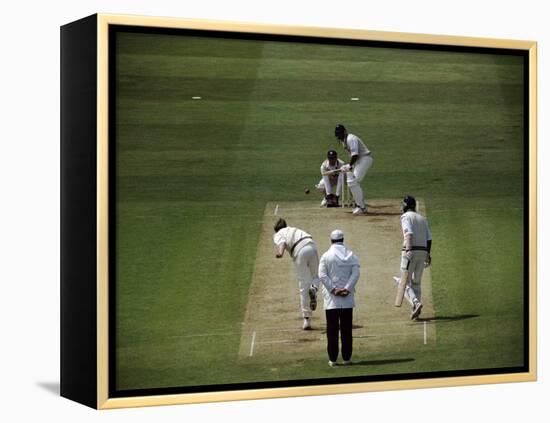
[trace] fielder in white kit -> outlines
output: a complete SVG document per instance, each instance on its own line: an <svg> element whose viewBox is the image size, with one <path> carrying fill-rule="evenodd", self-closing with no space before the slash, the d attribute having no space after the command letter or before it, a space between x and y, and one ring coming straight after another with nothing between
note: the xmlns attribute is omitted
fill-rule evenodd
<svg viewBox="0 0 550 423"><path fill-rule="evenodd" d="M403 213L401 217L401 223L404 239L401 258L401 278L394 278L398 282L402 278L406 278L404 297L408 300L412 307L411 319L416 320L420 315L423 306L421 300L421 284L424 268L431 264L431 256L432 236L426 218L416 211L416 201L414 197L410 196L406 196L403 200L402 207Z"/></svg>
<svg viewBox="0 0 550 423"><path fill-rule="evenodd" d="M318 256L317 247L310 234L300 229L293 227L289 227L284 219L279 218L274 227L275 233L273 239L276 246L276 258L282 258L286 249L294 263L298 281L300 296L300 304L303 320L303 330L311 330L310 318L317 305L316 295L315 295L320 283L318 276L319 257Z"/></svg>
<svg viewBox="0 0 550 423"><path fill-rule="evenodd" d="M340 171L340 170L344 163L341 159L339 159L335 150L329 150L327 153L327 158L321 165L320 170L322 178L316 186L317 189L322 192L324 196L320 206L334 207L338 207L339 198L341 197L344 179L344 173Z"/></svg>
<svg viewBox="0 0 550 423"><path fill-rule="evenodd" d="M343 124L337 124L335 128L335 136L341 143L343 147L350 155L350 163L342 166L342 170L346 172L346 177L347 183L357 207L353 211L353 215L362 215L366 213L367 209L362 189L360 184L373 162L372 152L366 146L358 136L348 133Z"/></svg>

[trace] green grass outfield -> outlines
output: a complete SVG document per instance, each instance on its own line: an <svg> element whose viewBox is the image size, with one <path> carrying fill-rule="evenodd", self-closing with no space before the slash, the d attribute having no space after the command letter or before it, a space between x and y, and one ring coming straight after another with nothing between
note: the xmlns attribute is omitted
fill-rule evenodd
<svg viewBox="0 0 550 423"><path fill-rule="evenodd" d="M424 199L434 239L432 275L434 312L441 321L437 328L437 344L422 349L412 345L409 351L386 351L370 358L374 364L343 369L337 376L518 366L523 364L523 58L513 56L337 46L121 33L117 37L117 120L116 135L117 165L116 388L133 389L311 378L334 376L324 357L293 357L289 348L287 365L238 360L240 335L264 211L266 202L305 200L303 187L311 187L319 180L319 166L329 148L338 148L333 136L335 123L342 122L374 152L374 164L363 183L367 198L398 198L408 193ZM415 362L397 360L404 354ZM382 363L395 357L395 364Z"/></svg>

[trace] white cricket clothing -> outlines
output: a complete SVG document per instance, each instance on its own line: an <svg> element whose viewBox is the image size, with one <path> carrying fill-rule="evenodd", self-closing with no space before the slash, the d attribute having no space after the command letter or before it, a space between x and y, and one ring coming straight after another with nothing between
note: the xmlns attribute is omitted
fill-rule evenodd
<svg viewBox="0 0 550 423"><path fill-rule="evenodd" d="M373 162L372 156L360 156L353 166L352 172L347 172L347 181L349 185L352 180L356 180L358 185L362 181Z"/></svg>
<svg viewBox="0 0 550 423"><path fill-rule="evenodd" d="M320 284L318 276L319 259L316 244L312 239L310 234L300 229L292 227L286 227L278 231L273 238L275 244L279 247L282 243L286 243L285 249L290 253L294 245L294 249L292 253L292 257L295 267L300 295L300 306L303 318L311 317L310 300L308 290L312 285L318 288Z"/></svg>
<svg viewBox="0 0 550 423"><path fill-rule="evenodd" d="M427 248L427 242L432 240L432 235L425 217L410 209L401 216L401 224L404 237L411 235L411 243L412 249L408 254L412 257L408 259L406 250L402 252L400 269L402 273L408 270L409 274L406 286L412 288L408 293L413 304L417 301L421 301L421 285L422 277L428 253L427 250L419 249L414 248Z"/></svg>
<svg viewBox="0 0 550 423"><path fill-rule="evenodd" d="M355 296L355 287L358 281L360 274L360 267L358 258L355 254L341 243L334 243L322 256L319 263L319 279L323 286L324 308L326 310L338 308L353 308L355 305L354 294ZM350 293L346 296L336 296L330 292L335 288L346 288Z"/></svg>
<svg viewBox="0 0 550 423"><path fill-rule="evenodd" d="M320 165L320 170L322 177L316 187L327 194L334 194L341 197L344 175L342 172L335 173L331 175L324 175L324 173L330 171L338 169L345 164L341 159L337 159L337 160L334 166L331 166L329 160L327 159ZM336 193L333 192L333 188L336 188Z"/></svg>
<svg viewBox="0 0 550 423"><path fill-rule="evenodd" d="M309 289L312 285L318 288L320 284L318 276L319 259L317 249L314 243L311 243L301 248L294 262L298 281L300 296L300 306L303 317L311 317L312 313L310 305Z"/></svg>
<svg viewBox="0 0 550 423"><path fill-rule="evenodd" d="M426 218L417 212L410 210L401 215L401 223L404 236L408 235L412 235L412 241L411 245L414 247L427 247L427 242L433 238L427 222Z"/></svg>
<svg viewBox="0 0 550 423"><path fill-rule="evenodd" d="M344 147L348 153L352 156L356 155L360 156L366 156L370 154L370 151L362 141L360 138L353 134L348 134L346 139L344 143Z"/></svg>
<svg viewBox="0 0 550 423"><path fill-rule="evenodd" d="M345 164L343 160L339 159L337 159L334 166L330 165L330 163L329 159L327 159L321 164L320 171L322 175L326 172L331 171L338 169L344 165ZM334 174L338 176L338 173Z"/></svg>
<svg viewBox="0 0 550 423"><path fill-rule="evenodd" d="M366 174L372 165L373 159L371 152L362 141L360 138L352 134L348 134L344 144L344 149L352 156L359 156L354 164L352 172L346 172L346 181L355 202L360 208L365 208L365 205L363 191L360 185Z"/></svg>
<svg viewBox="0 0 550 423"><path fill-rule="evenodd" d="M310 234L300 229L293 227L286 227L281 229L273 235L273 240L275 245L279 246L284 243L287 243L285 248L292 257L294 261L295 260L300 250L308 244L312 243L315 244Z"/></svg>
<svg viewBox="0 0 550 423"><path fill-rule="evenodd" d="M425 263L427 256L427 251L417 250L412 251L412 258L409 260L406 256L406 252L403 250L401 257L401 270L402 274L408 270L407 291L412 306L417 301L421 301L422 295L421 284L423 272L425 267ZM411 290L408 290L410 286Z"/></svg>

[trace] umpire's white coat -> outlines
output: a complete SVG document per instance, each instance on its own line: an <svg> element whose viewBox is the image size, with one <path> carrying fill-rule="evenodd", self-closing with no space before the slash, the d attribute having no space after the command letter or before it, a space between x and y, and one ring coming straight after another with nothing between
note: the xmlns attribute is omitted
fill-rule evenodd
<svg viewBox="0 0 550 423"><path fill-rule="evenodd" d="M341 243L334 243L323 255L320 260L319 267L319 277L323 286L324 308L326 310L338 308L353 308L355 304L354 296L355 292L355 286L359 278L360 272L359 260L355 254ZM335 288L346 288L350 293L346 297L333 295L329 292Z"/></svg>

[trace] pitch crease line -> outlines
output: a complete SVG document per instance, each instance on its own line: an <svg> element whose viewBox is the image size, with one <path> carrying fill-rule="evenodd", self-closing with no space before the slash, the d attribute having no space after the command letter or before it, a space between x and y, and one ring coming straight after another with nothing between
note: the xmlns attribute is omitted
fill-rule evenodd
<svg viewBox="0 0 550 423"><path fill-rule="evenodd" d="M279 207L278 203L275 208L274 215L277 215Z"/></svg>
<svg viewBox="0 0 550 423"><path fill-rule="evenodd" d="M385 332L364 334L360 334L354 335L354 339L380 338L391 337L389 336L402 337L409 332L406 331L404 332ZM257 343L259 345L271 344L288 343L299 343L303 341L296 339L284 339L282 340L269 340L260 342L259 340ZM324 337L319 339L313 339L309 342L322 342L324 339Z"/></svg>
<svg viewBox="0 0 550 423"><path fill-rule="evenodd" d="M254 331L252 337L250 351L249 357L252 357L254 353L255 340L256 336L256 331Z"/></svg>
<svg viewBox="0 0 550 423"><path fill-rule="evenodd" d="M423 331L424 341L424 345L428 344L427 343L427 324L425 320L423 323Z"/></svg>

